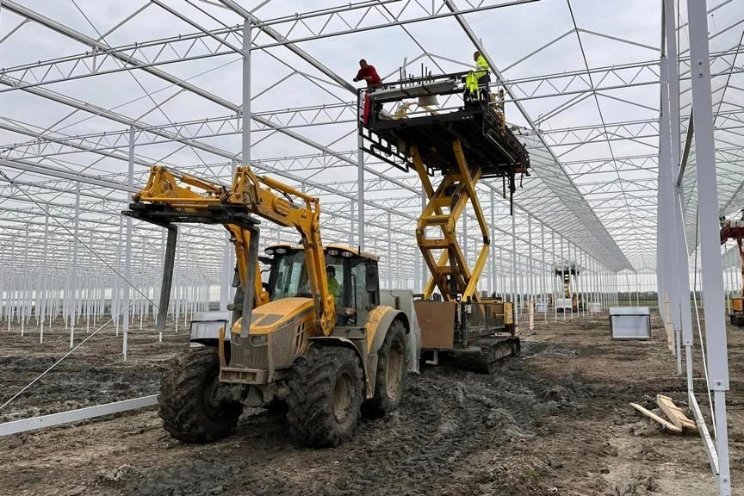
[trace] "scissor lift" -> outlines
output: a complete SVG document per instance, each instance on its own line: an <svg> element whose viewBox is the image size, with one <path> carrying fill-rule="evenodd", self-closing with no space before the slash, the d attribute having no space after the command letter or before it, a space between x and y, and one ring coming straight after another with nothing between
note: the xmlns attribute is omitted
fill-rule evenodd
<svg viewBox="0 0 744 496"><path fill-rule="evenodd" d="M416 232L417 242L431 275L416 308L422 328L422 348L431 350L436 360L440 351L451 351L458 355L466 355L471 365L490 371L495 360L519 351L519 339L515 337L513 304L479 296L476 288L489 254L490 238L488 223L478 199L476 188L478 181L485 178L502 178L503 195L511 198L516 188L516 176L529 172L529 157L525 148L506 125L501 102L480 100L465 103L461 97L463 73L407 80L385 85L370 93L359 93L360 133L364 150L383 161L404 171L416 170L428 200L418 221ZM457 225L469 201L474 212L484 241L474 265L470 268L457 237ZM386 103L396 105L391 114L382 108ZM436 187L432 179L438 175L442 177Z"/></svg>

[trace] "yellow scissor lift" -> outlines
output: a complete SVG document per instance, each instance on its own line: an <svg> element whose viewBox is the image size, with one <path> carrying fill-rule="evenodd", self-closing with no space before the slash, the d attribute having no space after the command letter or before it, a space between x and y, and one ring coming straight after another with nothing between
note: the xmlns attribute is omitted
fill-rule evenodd
<svg viewBox="0 0 744 496"><path fill-rule="evenodd" d="M528 174L529 158L524 147L506 126L502 106L496 102L481 100L450 108L443 106L433 109L432 104L437 96L462 104L457 95L462 91L462 73L389 83L370 94L360 94L360 133L365 151L404 171L415 170L428 200L418 221L416 232L417 242L430 273L430 277L419 300L415 304L422 335L422 351L428 351L435 364L441 351L454 355L461 364L479 371L490 372L498 359L519 352L519 338L515 335L513 303L478 295L478 282L488 259L491 241L488 224L477 195L476 184L484 178L500 178L503 182L504 194L514 192L516 174ZM475 215L483 242L474 265L470 267L458 240L457 226L469 202ZM392 103L398 106L391 119L378 113L382 105ZM441 174L441 179L436 186L432 179ZM418 112L411 100L418 98Z"/></svg>

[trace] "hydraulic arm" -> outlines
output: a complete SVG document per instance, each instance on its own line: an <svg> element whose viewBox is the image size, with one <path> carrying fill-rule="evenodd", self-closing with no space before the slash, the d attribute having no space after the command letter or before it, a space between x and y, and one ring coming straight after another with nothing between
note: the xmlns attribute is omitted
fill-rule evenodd
<svg viewBox="0 0 744 496"><path fill-rule="evenodd" d="M258 266L258 223L254 215L286 227L294 227L300 234L305 253L309 284L314 306L316 328L326 335L330 334L335 324L334 297L328 290L324 253L319 228L319 200L271 178L255 175L248 166L237 167L230 187L190 175L177 173L162 166L154 166L144 189L134 196L130 211L124 214L168 227L174 233L173 224L183 222L188 223L221 224L227 229L235 246L236 264L240 281L240 290L233 321L242 316L241 335L247 335L252 307L264 304L268 301L268 293L263 289ZM161 315L164 310L161 298ZM202 191L192 191L192 186Z"/></svg>

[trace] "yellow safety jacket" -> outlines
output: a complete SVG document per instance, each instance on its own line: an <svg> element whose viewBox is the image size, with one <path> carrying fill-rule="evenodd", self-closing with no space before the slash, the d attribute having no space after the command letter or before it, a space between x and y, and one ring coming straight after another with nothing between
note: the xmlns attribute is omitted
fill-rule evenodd
<svg viewBox="0 0 744 496"><path fill-rule="evenodd" d="M480 55L476 61L474 73L476 80L486 75L490 69L488 63L483 55Z"/></svg>
<svg viewBox="0 0 744 496"><path fill-rule="evenodd" d="M328 281L328 290L333 296L337 298L341 296L341 291L340 286L338 282L335 278L329 278Z"/></svg>
<svg viewBox="0 0 744 496"><path fill-rule="evenodd" d="M476 61L475 67L466 77L466 88L471 92L478 92L478 80L482 77L486 75L490 69L488 63L483 55L480 55Z"/></svg>

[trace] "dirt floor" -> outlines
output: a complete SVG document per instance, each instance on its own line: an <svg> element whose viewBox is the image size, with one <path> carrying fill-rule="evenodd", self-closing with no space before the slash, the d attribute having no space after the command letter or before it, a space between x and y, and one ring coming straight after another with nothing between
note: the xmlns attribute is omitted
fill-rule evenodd
<svg viewBox="0 0 744 496"><path fill-rule="evenodd" d="M683 495L702 496L718 494L698 433L669 435L627 405L633 400L653 409L656 393L671 395L679 405L686 405L685 383L677 374L658 321L654 320L654 338L647 342L610 341L606 315L538 323L534 334L524 330L522 356L506 360L493 376L480 375L446 366L423 368L421 375L411 377L402 409L386 419L362 422L355 440L337 448L316 450L295 447L281 417L262 410L245 413L234 436L212 445L187 446L167 436L154 408L103 419L0 438L0 494L5 495L437 495ZM186 334L168 334L161 345L148 327L130 334L128 362L120 360L121 340L107 327L1 411L0 422L156 393L162 364L174 353L187 347ZM37 329L28 327L23 338L15 326L0 332L0 405L67 352L69 339L62 325L45 333L45 344L39 345ZM744 329L729 329L731 389L728 399L734 494L744 495ZM697 382L701 406L706 404L704 382Z"/></svg>

